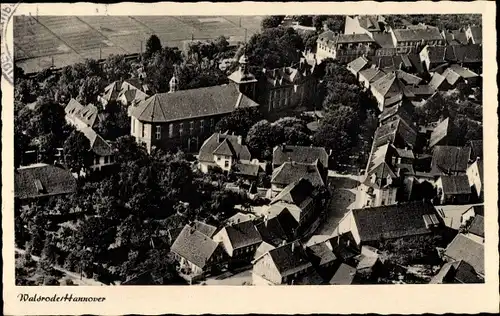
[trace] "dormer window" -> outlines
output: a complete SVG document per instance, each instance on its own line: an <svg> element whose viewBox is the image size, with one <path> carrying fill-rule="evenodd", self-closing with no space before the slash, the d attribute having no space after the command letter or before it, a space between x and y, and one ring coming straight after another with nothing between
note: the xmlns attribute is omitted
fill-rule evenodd
<svg viewBox="0 0 500 316"><path fill-rule="evenodd" d="M44 193L45 190L43 185L39 179L35 179L34 182L36 188L38 193Z"/></svg>

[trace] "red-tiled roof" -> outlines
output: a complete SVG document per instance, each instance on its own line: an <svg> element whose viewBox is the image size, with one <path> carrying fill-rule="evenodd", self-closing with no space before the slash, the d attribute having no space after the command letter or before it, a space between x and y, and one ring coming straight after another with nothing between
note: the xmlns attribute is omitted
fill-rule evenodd
<svg viewBox="0 0 500 316"><path fill-rule="evenodd" d="M238 108L242 108L258 106L258 104L239 92L238 87L234 84L223 85L194 89L184 90L169 93L165 93L157 94L139 103L138 106L131 110L131 115L137 119L144 122L157 122L161 123L193 118L204 117L229 113Z"/></svg>

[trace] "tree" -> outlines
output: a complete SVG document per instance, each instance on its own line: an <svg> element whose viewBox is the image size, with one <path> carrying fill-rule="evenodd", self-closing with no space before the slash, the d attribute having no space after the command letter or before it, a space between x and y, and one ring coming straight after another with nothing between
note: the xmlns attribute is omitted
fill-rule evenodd
<svg viewBox="0 0 500 316"><path fill-rule="evenodd" d="M160 39L154 34L147 39L146 46L145 54L146 58L148 58L152 56L157 52L161 51L162 49L162 47Z"/></svg>
<svg viewBox="0 0 500 316"><path fill-rule="evenodd" d="M327 28L331 31L336 32L338 33L343 32L344 28L345 21L345 17L340 15L336 16L330 16L326 19L325 24Z"/></svg>
<svg viewBox="0 0 500 316"><path fill-rule="evenodd" d="M158 93L167 92L169 91L169 82L174 72L174 65L180 63L182 59L180 51L175 48L165 47L158 51L157 51L145 61L146 82L152 89Z"/></svg>
<svg viewBox="0 0 500 316"><path fill-rule="evenodd" d="M283 20L284 18L284 16L278 16L274 15L276 16L269 16L264 18L261 23L262 24L262 28L266 29L269 28L275 28L279 26Z"/></svg>
<svg viewBox="0 0 500 316"><path fill-rule="evenodd" d="M124 55L110 55L104 62L103 67L103 71L105 75L108 82L113 82L117 80L124 80L130 77L130 73L132 72L132 68L131 63L126 60Z"/></svg>
<svg viewBox="0 0 500 316"><path fill-rule="evenodd" d="M91 165L92 161L92 154L90 150L90 143L86 136L82 133L75 130L71 134L64 143L63 149L64 159L66 163L72 171L78 173L82 170L86 169Z"/></svg>
<svg viewBox="0 0 500 316"><path fill-rule="evenodd" d="M302 32L301 35L304 45L305 49L313 51L316 49L318 36L315 32Z"/></svg>
<svg viewBox="0 0 500 316"><path fill-rule="evenodd" d="M307 26L312 26L313 24L313 16L309 15L299 15L293 17L294 21L297 21L300 25Z"/></svg>
<svg viewBox="0 0 500 316"><path fill-rule="evenodd" d="M260 33L253 35L248 43L246 52L249 62L253 66L271 69L290 65L299 61L301 56L301 52L304 47L302 40L298 33L292 28L278 27L280 28L271 28L265 29Z"/></svg>
<svg viewBox="0 0 500 316"><path fill-rule="evenodd" d="M82 80L77 98L78 101L83 104L96 104L98 95L102 92L105 86L104 80L99 76L92 76Z"/></svg>
<svg viewBox="0 0 500 316"><path fill-rule="evenodd" d="M335 110L327 112L326 116L321 122L318 130L313 137L313 143L317 146L324 147L328 150L332 150L332 156L334 159L334 164L350 164L350 159L351 151L357 140L357 136L359 129L359 122L357 118L356 112L349 107L343 106L338 106Z"/></svg>
<svg viewBox="0 0 500 316"><path fill-rule="evenodd" d="M227 116L223 117L215 126L216 131L224 133L225 132L233 133L240 136L245 137L252 126L261 119L262 115L258 108L245 108L243 109L238 109Z"/></svg>

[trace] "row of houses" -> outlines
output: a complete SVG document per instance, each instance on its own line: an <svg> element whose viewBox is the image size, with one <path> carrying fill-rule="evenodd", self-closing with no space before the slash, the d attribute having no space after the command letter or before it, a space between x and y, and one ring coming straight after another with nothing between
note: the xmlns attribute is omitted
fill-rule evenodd
<svg viewBox="0 0 500 316"><path fill-rule="evenodd" d="M316 53L316 60L320 63L327 58L332 58L341 62L347 63L363 55L368 56L390 56L399 55L418 54L423 47L427 46L464 45L475 44L480 45L482 42L482 31L481 27L473 26L469 26L465 29L454 31L441 31L436 27L424 25L412 25L399 29L393 29L385 20L384 16L346 16L344 35L331 31L326 31L319 35L317 42Z"/></svg>

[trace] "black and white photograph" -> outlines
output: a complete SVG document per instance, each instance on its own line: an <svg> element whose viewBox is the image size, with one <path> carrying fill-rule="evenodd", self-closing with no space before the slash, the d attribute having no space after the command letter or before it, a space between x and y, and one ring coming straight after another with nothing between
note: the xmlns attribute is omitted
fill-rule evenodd
<svg viewBox="0 0 500 316"><path fill-rule="evenodd" d="M23 15L13 16L14 108L15 284L24 286L213 285L253 286L288 285L452 284L485 283L485 228L483 154L483 27L481 14L424 14L338 15L197 16Z"/></svg>
<svg viewBox="0 0 500 316"><path fill-rule="evenodd" d="M119 3L1 4L2 122L2 232L6 315L94 314L113 315L131 314L364 313L472 313L498 310L498 190L498 130L494 14L495 3L446 3L418 2L392 4L366 1L362 3L265 3Z"/></svg>

